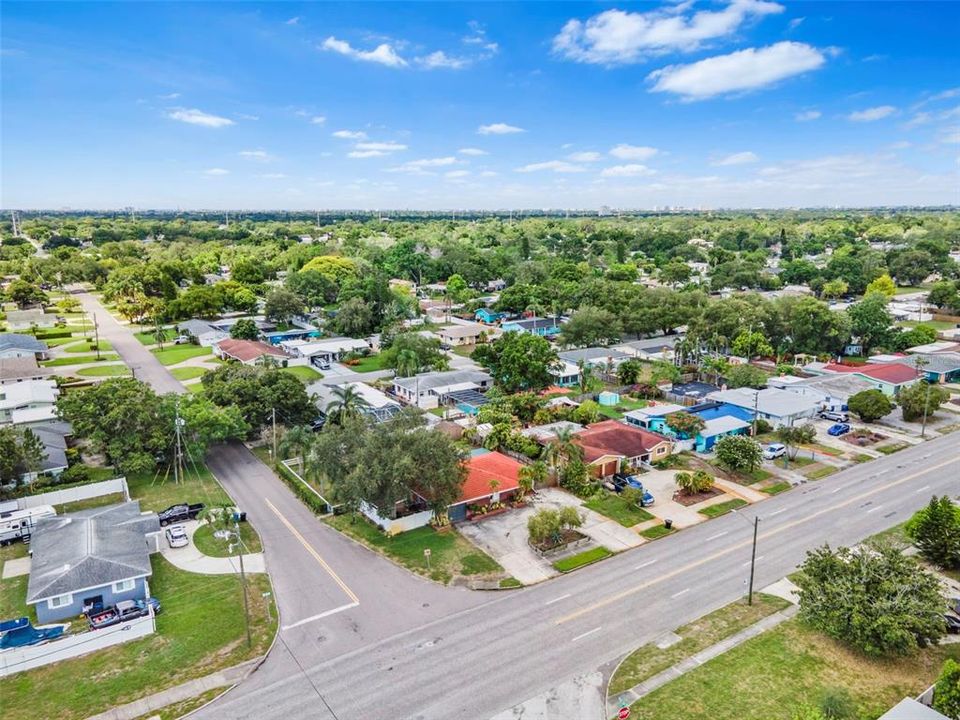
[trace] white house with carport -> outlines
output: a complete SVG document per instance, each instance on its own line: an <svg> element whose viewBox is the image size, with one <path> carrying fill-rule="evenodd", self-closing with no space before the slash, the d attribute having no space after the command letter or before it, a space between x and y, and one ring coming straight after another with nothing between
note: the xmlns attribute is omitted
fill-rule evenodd
<svg viewBox="0 0 960 720"><path fill-rule="evenodd" d="M393 378L393 393L404 402L425 409L438 408L451 393L470 390L484 391L493 385L493 378L485 372L477 370L454 370L439 372L428 372L405 378Z"/></svg>
<svg viewBox="0 0 960 720"><path fill-rule="evenodd" d="M755 413L758 418L766 420L775 426L798 424L805 419L815 416L820 407L820 402L814 399L776 388L768 388L757 390L750 388L737 388L710 393L708 399L722 403L726 403Z"/></svg>
<svg viewBox="0 0 960 720"><path fill-rule="evenodd" d="M202 320L195 319L191 319L178 323L177 329L180 334L185 335L197 341L198 344L203 347L211 347L219 341L230 337L229 331L216 327L210 323Z"/></svg>
<svg viewBox="0 0 960 720"><path fill-rule="evenodd" d="M354 352L360 352L371 349L367 340L343 337L328 338L330 339L310 341L300 339L283 341L279 344L283 349L295 357L305 358L314 365L321 365L339 361L344 355Z"/></svg>
<svg viewBox="0 0 960 720"><path fill-rule="evenodd" d="M874 384L855 374L834 374L821 376L803 378L795 376L781 376L769 378L767 382L768 387L783 390L816 401L822 410L839 411L847 411L849 397L866 390L874 389Z"/></svg>

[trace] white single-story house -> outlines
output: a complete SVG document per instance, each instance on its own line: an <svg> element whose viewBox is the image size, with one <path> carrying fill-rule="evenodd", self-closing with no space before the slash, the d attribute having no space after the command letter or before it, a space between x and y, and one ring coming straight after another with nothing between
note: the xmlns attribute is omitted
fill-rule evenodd
<svg viewBox="0 0 960 720"><path fill-rule="evenodd" d="M457 324L437 329L436 334L442 342L452 346L473 345L484 341L495 333L490 327L477 323L471 323L469 324Z"/></svg>
<svg viewBox="0 0 960 720"><path fill-rule="evenodd" d="M562 351L557 354L560 360L576 365L582 361L587 366L601 370L614 369L621 363L630 358L628 354L615 348L599 347L586 348Z"/></svg>
<svg viewBox="0 0 960 720"><path fill-rule="evenodd" d="M177 329L181 334L186 335L196 340L199 345L205 347L211 347L219 341L231 337L228 331L217 327L205 321L196 319L192 319L181 322L177 325Z"/></svg>
<svg viewBox="0 0 960 720"><path fill-rule="evenodd" d="M45 343L29 335L14 333L0 333L0 359L5 359L31 357L41 360L46 358L48 347Z"/></svg>
<svg viewBox="0 0 960 720"><path fill-rule="evenodd" d="M468 390L483 391L492 386L493 378L485 372L477 370L454 370L439 372L428 372L405 378L393 378L393 393L404 402L425 409L438 407L450 393Z"/></svg>
<svg viewBox="0 0 960 720"><path fill-rule="evenodd" d="M24 357L0 358L0 386L10 384L31 381L38 381L47 378L52 372L46 368L40 368L34 356L29 355Z"/></svg>
<svg viewBox="0 0 960 720"><path fill-rule="evenodd" d="M56 315L45 313L39 309L31 309L27 310L22 310L10 311L6 313L6 324L11 331L28 330L33 327L42 328L51 328L56 326L57 320Z"/></svg>
<svg viewBox="0 0 960 720"><path fill-rule="evenodd" d="M618 350L635 359L649 361L661 360L672 361L675 356L675 345L685 336L679 335L667 335L626 342L616 345L614 349Z"/></svg>
<svg viewBox="0 0 960 720"><path fill-rule="evenodd" d="M224 360L233 360L246 365L255 365L266 360L280 364L289 358L288 354L266 342L227 338L219 341L212 346L215 355Z"/></svg>
<svg viewBox="0 0 960 720"><path fill-rule="evenodd" d="M18 383L9 384L0 386L0 423L10 423L14 425L25 425L45 422L57 419L56 403L59 393L56 383L50 380L31 380Z"/></svg>
<svg viewBox="0 0 960 720"><path fill-rule="evenodd" d="M775 426L799 424L803 419L814 417L820 408L820 402L814 399L776 388L768 388L757 390L750 388L738 388L710 393L707 398L716 402L725 403L756 413L757 417L766 420Z"/></svg>
<svg viewBox="0 0 960 720"><path fill-rule="evenodd" d="M580 379L580 369L577 364L561 360L560 362L550 368L549 371L554 379L554 384L560 387L569 387L577 385Z"/></svg>
<svg viewBox="0 0 960 720"><path fill-rule="evenodd" d="M806 378L802 378L794 376L784 376L774 377L767 380L768 387L784 390L813 400L819 403L822 409L836 411L846 411L849 399L853 395L866 390L874 389L874 384L856 374L835 374Z"/></svg>
<svg viewBox="0 0 960 720"><path fill-rule="evenodd" d="M365 404L361 409L362 413L370 417L378 423L388 419L401 410L401 406L397 401L381 391L362 382L349 382L337 384L326 384L322 381L316 381L307 387L308 393L315 394L318 408L325 415L330 405L336 402L335 390L339 387L350 387L360 396Z"/></svg>
<svg viewBox="0 0 960 720"><path fill-rule="evenodd" d="M565 431L569 431L574 434L578 433L584 429L584 425L570 421L557 421L552 423L528 427L519 432L523 435L533 439L542 444L547 444L554 440L557 436L558 432Z"/></svg>
<svg viewBox="0 0 960 720"><path fill-rule="evenodd" d="M370 345L366 340L346 337L337 337L321 340L313 340L309 341L299 339L280 342L280 346L295 357L308 358L313 364L327 363L339 361L346 354L370 349Z"/></svg>

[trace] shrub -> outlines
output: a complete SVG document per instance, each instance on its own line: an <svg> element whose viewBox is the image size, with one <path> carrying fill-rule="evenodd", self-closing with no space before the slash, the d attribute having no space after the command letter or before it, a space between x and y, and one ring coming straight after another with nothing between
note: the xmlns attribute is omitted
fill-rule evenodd
<svg viewBox="0 0 960 720"><path fill-rule="evenodd" d="M80 463L77 463L67 468L59 477L59 481L66 483L81 483L89 480L90 476L88 467Z"/></svg>
<svg viewBox="0 0 960 720"><path fill-rule="evenodd" d="M702 470L698 470L694 472L680 472L675 474L675 481L681 491L686 494L691 495L706 492L712 488L714 484L714 478L708 473Z"/></svg>
<svg viewBox="0 0 960 720"><path fill-rule="evenodd" d="M773 428L770 422L762 418L758 418L756 421L756 433L761 434L772 432Z"/></svg>
<svg viewBox="0 0 960 720"><path fill-rule="evenodd" d="M539 510L528 519L528 530L530 541L536 545L543 546L558 546L563 539L564 530L582 527L583 519L578 510L570 505L557 510L546 508Z"/></svg>

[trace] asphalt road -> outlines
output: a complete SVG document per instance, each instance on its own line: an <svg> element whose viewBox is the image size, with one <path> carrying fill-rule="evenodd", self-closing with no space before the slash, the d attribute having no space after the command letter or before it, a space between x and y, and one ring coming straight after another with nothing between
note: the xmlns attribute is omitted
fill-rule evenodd
<svg viewBox="0 0 960 720"><path fill-rule="evenodd" d="M754 512L761 516L755 587L760 588L793 571L808 550L825 542L848 545L906 519L933 495L960 492L960 445L955 436L945 436L786 492L738 514L729 514L559 578L522 590L486 593L441 587L412 576L321 524L266 467L239 444L215 448L208 457L209 465L261 534L281 614L281 629L276 646L263 666L240 686L195 715L202 718L284 718L483 719L577 676L598 669L651 639L746 594ZM137 374L163 392L180 385L118 322L104 318L108 338L124 359L142 368ZM99 306L95 298L80 296L83 303Z"/></svg>

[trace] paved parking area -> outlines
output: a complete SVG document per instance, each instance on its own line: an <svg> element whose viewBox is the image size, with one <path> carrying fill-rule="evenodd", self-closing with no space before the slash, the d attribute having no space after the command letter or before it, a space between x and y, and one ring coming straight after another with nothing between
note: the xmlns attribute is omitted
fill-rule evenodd
<svg viewBox="0 0 960 720"><path fill-rule="evenodd" d="M616 552L640 545L644 540L635 532L606 517L584 507L578 498L562 490L554 488L546 488L538 492L533 502L524 508L517 508L503 514L476 522L463 524L458 527L462 534L484 550L500 563L508 573L525 584L535 583L559 574L550 564L560 556L543 559L528 546L527 520L538 510L544 508L554 509L569 506L577 507L584 516L584 525L579 529L596 543Z"/></svg>

